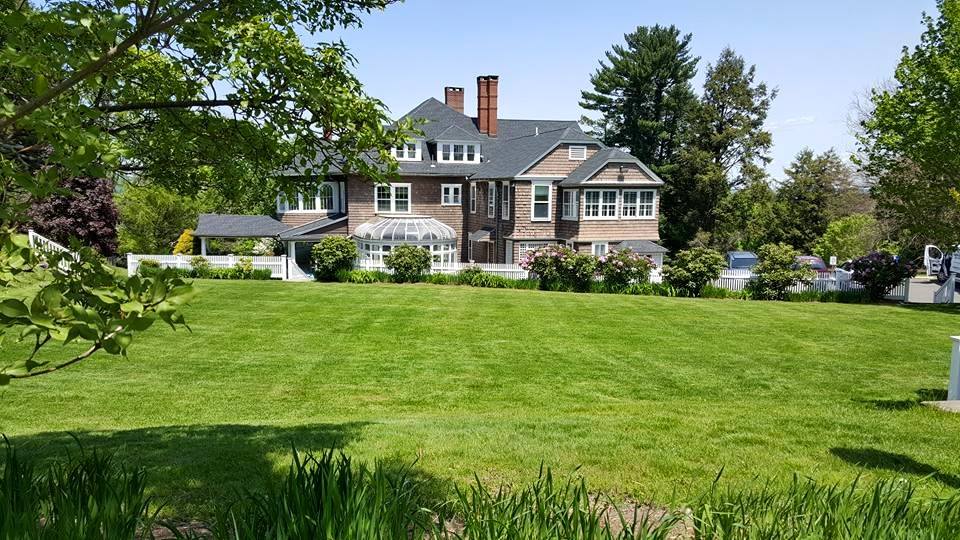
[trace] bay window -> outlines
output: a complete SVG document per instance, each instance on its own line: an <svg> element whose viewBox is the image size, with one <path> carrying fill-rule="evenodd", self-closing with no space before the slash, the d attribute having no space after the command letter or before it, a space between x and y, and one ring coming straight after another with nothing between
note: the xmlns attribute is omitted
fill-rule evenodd
<svg viewBox="0 0 960 540"><path fill-rule="evenodd" d="M502 184L501 207L501 220L510 220L510 182L505 180Z"/></svg>
<svg viewBox="0 0 960 540"><path fill-rule="evenodd" d="M584 215L585 219L615 219L617 216L617 190L586 190L584 194L585 199L584 204Z"/></svg>
<svg viewBox="0 0 960 540"><path fill-rule="evenodd" d="M578 190L563 190L562 201L562 219L574 220L578 218Z"/></svg>

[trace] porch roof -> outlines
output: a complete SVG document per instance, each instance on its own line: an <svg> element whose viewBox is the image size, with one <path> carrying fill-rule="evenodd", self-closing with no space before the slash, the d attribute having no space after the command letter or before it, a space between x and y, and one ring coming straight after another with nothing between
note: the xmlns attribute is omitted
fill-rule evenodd
<svg viewBox="0 0 960 540"><path fill-rule="evenodd" d="M274 237L291 228L272 217L261 215L204 214L200 214L198 224L193 234L196 238L257 238Z"/></svg>

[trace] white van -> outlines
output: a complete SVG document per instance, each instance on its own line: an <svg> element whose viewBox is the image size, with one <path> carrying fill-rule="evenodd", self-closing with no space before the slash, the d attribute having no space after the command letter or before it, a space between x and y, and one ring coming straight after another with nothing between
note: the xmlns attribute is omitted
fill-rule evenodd
<svg viewBox="0 0 960 540"><path fill-rule="evenodd" d="M935 276L938 283L944 283L950 275L956 275L960 274L960 246L954 246L953 250L945 253L935 245L926 245L924 252L924 264L927 276Z"/></svg>

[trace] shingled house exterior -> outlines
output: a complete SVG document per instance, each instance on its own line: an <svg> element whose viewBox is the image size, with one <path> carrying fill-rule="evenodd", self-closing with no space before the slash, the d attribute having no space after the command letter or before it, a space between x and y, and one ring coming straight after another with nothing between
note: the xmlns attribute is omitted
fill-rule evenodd
<svg viewBox="0 0 960 540"><path fill-rule="evenodd" d="M392 152L400 165L400 179L389 185L375 185L365 178L349 175L330 175L316 194L301 194L291 202L278 197L275 217L202 214L195 235L202 240L220 237L275 237L288 243L288 253L304 254L308 245L328 235L348 235L356 240L364 259L376 263L397 244L419 244L433 251L435 262L517 263L527 251L552 244L568 245L578 251L600 255L625 246L661 261L665 249L657 245L660 178L636 158L618 149L608 147L583 132L576 121L498 119L498 76L477 77L478 97L477 117L464 115L463 88L445 87L445 101L428 98L405 116L426 121L420 128L423 134Z"/></svg>

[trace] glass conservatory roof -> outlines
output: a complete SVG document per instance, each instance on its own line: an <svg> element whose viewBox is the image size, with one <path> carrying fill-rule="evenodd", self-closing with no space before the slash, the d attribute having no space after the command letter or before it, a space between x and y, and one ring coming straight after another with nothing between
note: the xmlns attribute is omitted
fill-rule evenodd
<svg viewBox="0 0 960 540"><path fill-rule="evenodd" d="M391 216L376 219L359 225L353 235L358 239L366 241L416 244L420 243L451 242L456 240L456 234L453 228L429 216Z"/></svg>

